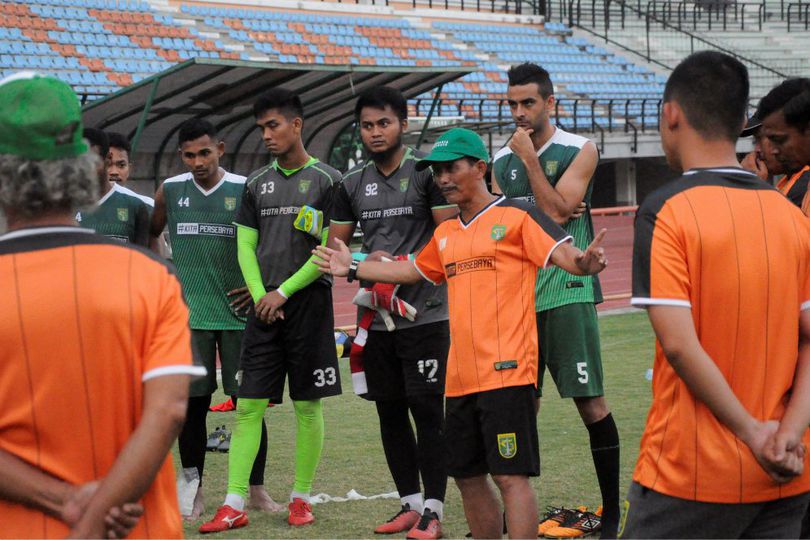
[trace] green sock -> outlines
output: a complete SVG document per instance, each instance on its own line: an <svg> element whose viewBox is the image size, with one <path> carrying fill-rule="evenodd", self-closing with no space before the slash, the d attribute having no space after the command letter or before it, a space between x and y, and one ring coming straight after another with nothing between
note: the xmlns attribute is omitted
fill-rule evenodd
<svg viewBox="0 0 810 540"><path fill-rule="evenodd" d="M240 398L237 404L236 421L229 452L228 465L228 484L227 493L237 495L247 499L249 480L254 461L258 452L261 440L261 424L263 416L268 404L269 399L256 399Z"/></svg>
<svg viewBox="0 0 810 540"><path fill-rule="evenodd" d="M297 424L295 459L295 478L293 491L304 494L310 493L315 474L320 460L324 438L324 424L322 403L320 399L310 401L293 401Z"/></svg>

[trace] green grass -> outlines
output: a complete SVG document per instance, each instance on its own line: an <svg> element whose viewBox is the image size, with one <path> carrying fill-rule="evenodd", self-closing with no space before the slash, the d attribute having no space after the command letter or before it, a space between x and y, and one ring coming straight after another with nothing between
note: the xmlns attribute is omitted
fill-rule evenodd
<svg viewBox="0 0 810 540"><path fill-rule="evenodd" d="M325 400L326 441L313 492L342 497L352 488L365 496L395 491L382 452L375 409L372 404L353 395L347 362L342 364L344 395ZM606 395L620 432L622 451L621 494L626 493L650 401L650 383L643 377L653 358L653 336L645 313L639 312L600 318L603 361L606 375ZM547 377L546 392L539 418L541 453L541 477L533 480L541 510L547 505L599 505L600 497L591 459L587 433L571 400L560 400L551 380ZM286 513L270 514L251 511L249 527L217 535L226 538L346 538L371 537L373 528L398 510L398 500L380 499L315 505L316 524L298 529L286 525ZM266 485L272 497L278 502L286 503L293 482L294 416L290 402L269 410L265 417L268 424L269 444ZM209 518L223 500L227 481L227 454L208 453L204 485L207 505L205 519ZM448 484L443 528L446 538L462 538L468 530L463 514L459 493L451 478ZM235 413L211 413L208 417L209 432L222 423L232 427ZM198 522L186 527L186 536L197 537ZM213 403L223 400L222 394L216 394ZM175 464L179 467L179 459L175 453Z"/></svg>

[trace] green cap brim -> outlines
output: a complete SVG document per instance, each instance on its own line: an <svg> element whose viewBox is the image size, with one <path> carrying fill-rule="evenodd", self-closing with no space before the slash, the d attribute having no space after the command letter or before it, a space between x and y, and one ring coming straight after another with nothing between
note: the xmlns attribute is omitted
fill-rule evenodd
<svg viewBox="0 0 810 540"><path fill-rule="evenodd" d="M435 163L450 162L463 158L468 157L475 159L481 159L474 156L469 156L466 154L439 150L433 152L419 161L415 166L417 171L421 171L429 167Z"/></svg>

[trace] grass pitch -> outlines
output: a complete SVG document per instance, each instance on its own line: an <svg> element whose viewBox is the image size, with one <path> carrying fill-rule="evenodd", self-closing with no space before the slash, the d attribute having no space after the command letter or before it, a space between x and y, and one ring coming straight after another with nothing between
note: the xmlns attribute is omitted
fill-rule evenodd
<svg viewBox="0 0 810 540"><path fill-rule="evenodd" d="M325 400L324 408L326 431L325 447L312 492L344 497L352 489L365 496L396 491L384 458L379 436L378 423L373 404L355 396L352 392L347 362L341 362L344 395ZM650 382L645 379L645 372L653 363L653 334L644 311L600 318L601 341L606 383L606 397L620 431L622 456L621 493L627 493L651 396ZM538 422L541 448L541 476L533 480L541 513L546 505L585 505L594 508L601 502L589 448L588 435L571 400L560 400L551 378L547 376L543 401ZM399 502L393 498L319 504L314 506L315 525L293 529L286 524L286 512L272 514L249 511L249 527L215 535L224 538L369 538L375 526L399 510ZM265 417L268 425L269 444L265 483L273 499L286 504L293 480L294 438L294 414L290 402L267 410ZM211 517L224 498L227 480L227 454L208 453L205 472L206 520ZM451 478L448 483L443 531L446 538L463 538L467 530L458 490ZM215 426L225 424L232 430L235 413L210 413L208 417L209 433ZM185 527L187 537L199 537L199 521ZM225 397L219 392L212 402L219 403ZM175 449L175 464L179 468L179 459Z"/></svg>

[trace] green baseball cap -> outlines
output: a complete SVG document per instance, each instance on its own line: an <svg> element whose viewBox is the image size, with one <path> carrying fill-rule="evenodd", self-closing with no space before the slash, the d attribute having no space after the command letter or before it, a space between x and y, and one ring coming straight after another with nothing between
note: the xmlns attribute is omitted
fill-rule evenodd
<svg viewBox="0 0 810 540"><path fill-rule="evenodd" d="M75 157L88 151L87 145L84 141L80 105L76 94L68 84L56 78L40 75L30 71L15 74L0 80L0 154L10 154L33 160L51 160Z"/></svg>
<svg viewBox="0 0 810 540"><path fill-rule="evenodd" d="M489 154L483 140L479 135L472 131L464 128L453 128L442 135L435 143L429 155L418 162L415 167L418 170L423 170L435 163L453 161L465 157L470 157L489 162Z"/></svg>

